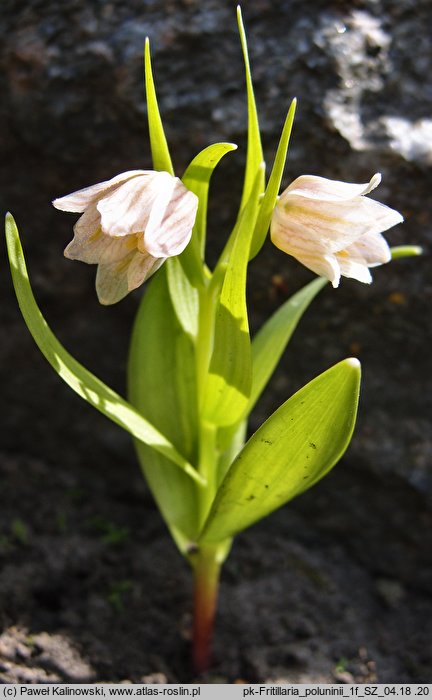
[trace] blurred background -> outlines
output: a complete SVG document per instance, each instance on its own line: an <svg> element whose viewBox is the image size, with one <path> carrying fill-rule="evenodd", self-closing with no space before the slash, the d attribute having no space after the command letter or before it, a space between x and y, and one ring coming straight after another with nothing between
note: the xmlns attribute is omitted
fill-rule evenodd
<svg viewBox="0 0 432 700"><path fill-rule="evenodd" d="M373 197L404 213L406 222L385 234L390 245L421 244L426 254L376 269L371 287L344 278L340 289L325 288L303 319L266 394L252 416L251 430L307 380L348 355L360 357L364 372L359 421L351 447L339 466L317 487L238 539L227 565L222 587L214 677L224 682L282 680L289 682L431 682L432 614L431 493L432 487L430 273L432 130L432 6L429 0L320 0L307 4L298 0L245 0L243 7L266 161L270 169L286 112L294 95L299 101L283 185L304 173L362 183L379 171L384 179ZM226 0L69 0L3 0L0 10L0 198L2 209L14 213L20 230L35 295L51 327L73 356L123 395L129 335L142 289L114 307L101 308L94 292L95 267L63 259L76 217L52 209L51 199L127 170L151 167L143 84L143 44L149 35L160 107L177 175L201 148L216 141L234 141L240 148L221 162L212 182L209 215L209 262L214 262L232 226L241 191L247 119L242 61L233 2ZM187 655L190 606L188 570L176 555L139 474L130 438L68 391L37 351L17 309L4 249L1 253L0 298L1 447L0 572L0 675L14 683L51 678L70 681L166 678L169 682L188 681ZM290 295L312 278L312 274L268 243L249 270L249 306L253 331Z"/></svg>

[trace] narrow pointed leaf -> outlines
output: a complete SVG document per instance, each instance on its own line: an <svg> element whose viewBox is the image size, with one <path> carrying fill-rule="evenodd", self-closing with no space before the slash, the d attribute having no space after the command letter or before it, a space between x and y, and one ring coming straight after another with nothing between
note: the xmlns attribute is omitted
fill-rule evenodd
<svg viewBox="0 0 432 700"><path fill-rule="evenodd" d="M253 87L247 43L242 17L241 9L239 5L237 8L237 18L245 69L248 111L248 139L245 175L242 198L240 208L240 212L248 201L258 172L260 172L260 178L258 190L259 194L264 191L265 179L265 173L261 165L264 159L263 155L257 111Z"/></svg>
<svg viewBox="0 0 432 700"><path fill-rule="evenodd" d="M286 118L276 155L274 163L261 206L252 241L250 253L250 259L254 258L258 253L264 243L278 195L285 165L288 147L293 124L296 106L295 98L292 102Z"/></svg>
<svg viewBox="0 0 432 700"><path fill-rule="evenodd" d="M252 379L251 348L246 300L246 282L248 258L251 234L256 220L258 205L256 194L259 186L259 178L257 177L250 199L240 218L227 267L216 312L213 353L210 362L209 372L202 411L205 419L217 425L229 425L237 421L244 411L249 399Z"/></svg>
<svg viewBox="0 0 432 700"><path fill-rule="evenodd" d="M186 170L182 180L185 186L197 196L199 201L197 214L191 240L187 247L180 256L167 260L168 282L171 299L178 319L186 333L195 338L198 331L199 297L199 289L203 287L205 280L205 268L203 262L206 228L208 194L211 177L216 166L225 154L237 148L235 144L227 143L217 143L206 148L195 157Z"/></svg>
<svg viewBox="0 0 432 700"><path fill-rule="evenodd" d="M174 176L172 163L158 105L151 63L150 44L148 37L145 43L144 68L145 66L145 83L150 142L154 169L167 172Z"/></svg>
<svg viewBox="0 0 432 700"><path fill-rule="evenodd" d="M328 280L323 278L318 278L311 282L285 302L270 318L257 333L252 342L253 376L252 388L248 411L252 409L260 395L266 386L278 363L299 321L311 302L321 289L327 284Z"/></svg>
<svg viewBox="0 0 432 700"><path fill-rule="evenodd" d="M80 364L63 348L50 329L34 299L29 280L22 248L17 228L13 218L9 213L6 218L6 237L13 281L19 305L25 321L34 339L42 353L58 374L75 392L105 415L139 440L147 444L180 467L195 480L199 480L199 476L186 459L182 457L168 439L143 417L127 402Z"/></svg>
<svg viewBox="0 0 432 700"><path fill-rule="evenodd" d="M196 247L198 258L202 259L204 253L206 234L207 212L208 195L210 180L214 170L223 156L229 152L237 149L236 144L230 143L217 143L209 146L203 150L191 161L182 178L183 183L187 188L198 196L199 204L191 244Z"/></svg>
<svg viewBox="0 0 432 700"><path fill-rule="evenodd" d="M317 377L288 400L266 421L250 439L233 463L219 489L200 539L200 543L218 542L243 530L309 488L325 475L338 461L348 446L354 427L359 392L360 368L358 360L348 359L336 365Z"/></svg>

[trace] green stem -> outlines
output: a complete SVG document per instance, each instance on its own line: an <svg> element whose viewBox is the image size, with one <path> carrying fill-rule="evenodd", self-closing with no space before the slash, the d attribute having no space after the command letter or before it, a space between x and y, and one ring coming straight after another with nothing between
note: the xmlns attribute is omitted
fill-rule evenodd
<svg viewBox="0 0 432 700"><path fill-rule="evenodd" d="M198 471L200 476L205 483L205 487L198 491L199 506L200 528L202 528L206 520L217 489L216 476L218 456L216 446L217 427L203 420L200 425L199 446L199 458Z"/></svg>
<svg viewBox="0 0 432 700"><path fill-rule="evenodd" d="M212 643L221 564L217 548L204 548L197 553L194 568L194 609L193 632L193 648L192 653L194 672L201 673L208 669L211 663L212 653Z"/></svg>
<svg viewBox="0 0 432 700"><path fill-rule="evenodd" d="M204 394L206 387L208 371L213 342L215 305L213 295L209 294L208 287L200 289L199 307L198 332L196 351L197 382L198 392L198 405L200 409L204 399Z"/></svg>

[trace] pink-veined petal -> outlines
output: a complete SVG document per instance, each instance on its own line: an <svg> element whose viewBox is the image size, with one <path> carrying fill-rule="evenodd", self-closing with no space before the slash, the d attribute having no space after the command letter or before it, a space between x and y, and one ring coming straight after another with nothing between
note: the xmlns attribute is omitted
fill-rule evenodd
<svg viewBox="0 0 432 700"><path fill-rule="evenodd" d="M333 287L338 287L340 280L341 273L338 261L335 256L331 255L316 256L310 255L303 255L299 256L295 256L298 261L313 272L319 276L325 277L331 282Z"/></svg>
<svg viewBox="0 0 432 700"><path fill-rule="evenodd" d="M339 253L335 255L338 261L342 275L348 278L352 278L364 283L370 284L372 281L372 277L365 260L361 260L361 258L352 258L349 254Z"/></svg>
<svg viewBox="0 0 432 700"><path fill-rule="evenodd" d="M376 173L368 184L355 184L329 180L313 176L303 176L294 181L282 194L274 210L271 225L271 240L280 248L317 273L326 276L334 286L338 286L340 275L354 278L367 284L372 281L369 267L387 262L391 256L389 248L381 233L404 220L401 213L365 196L380 183L381 175Z"/></svg>
<svg viewBox="0 0 432 700"><path fill-rule="evenodd" d="M374 200L362 197L336 202L313 200L308 200L297 195L291 195L284 204L278 203L275 214L275 219L280 221L297 235L316 240L329 252L334 253L345 249L363 235L377 233L384 231L402 221L403 217L396 211Z"/></svg>
<svg viewBox="0 0 432 700"><path fill-rule="evenodd" d="M271 236L272 242L279 248L299 261L299 262L319 276L324 276L332 283L333 287L338 287L340 280L340 270L338 262L335 256L326 252L325 248L320 243L320 241L309 235L302 236L278 223L272 220Z"/></svg>
<svg viewBox="0 0 432 700"><path fill-rule="evenodd" d="M144 231L155 202L160 192L170 187L173 177L167 173L150 171L144 175L130 180L100 198L97 207L101 215L101 225L104 232L112 236L121 236Z"/></svg>
<svg viewBox="0 0 432 700"><path fill-rule="evenodd" d="M64 211L82 213L91 204L99 199L103 193L132 178L145 174L150 171L134 170L122 173L104 182L89 186L62 197L55 199L52 203L55 208Z"/></svg>
<svg viewBox="0 0 432 700"><path fill-rule="evenodd" d="M110 237L102 233L100 226L100 217L99 213L94 205L90 205L74 226L74 239L69 243L64 252L65 257L74 260L79 260L86 263L93 264L114 262L123 258L132 250L136 248L136 236L134 235L118 239Z"/></svg>
<svg viewBox="0 0 432 700"><path fill-rule="evenodd" d="M376 173L371 179L369 183L356 184L333 180L317 176L305 175L299 177L291 183L281 195L281 200L284 200L287 195L296 195L304 197L308 199L329 202L339 202L349 200L369 193L379 185L381 181L381 173Z"/></svg>
<svg viewBox="0 0 432 700"><path fill-rule="evenodd" d="M125 297L129 293L128 280L128 268L136 252L132 251L131 253L120 261L108 264L100 264L97 269L96 278L96 289L99 302L104 305L110 305L116 303Z"/></svg>
<svg viewBox="0 0 432 700"><path fill-rule="evenodd" d="M369 267L386 263L391 260L391 251L384 237L379 233L368 233L361 237L353 244L348 247L346 252L355 257L361 257Z"/></svg>
<svg viewBox="0 0 432 700"><path fill-rule="evenodd" d="M128 288L130 292L143 284L148 278L158 270L167 258L156 258L147 253L143 254L139 252L136 252L131 260L128 270L127 279L128 277Z"/></svg>
<svg viewBox="0 0 432 700"><path fill-rule="evenodd" d="M154 257L168 257L180 254L190 241L198 207L198 199L196 195L188 190L177 177L169 198L161 198L156 202L145 231L142 247Z"/></svg>

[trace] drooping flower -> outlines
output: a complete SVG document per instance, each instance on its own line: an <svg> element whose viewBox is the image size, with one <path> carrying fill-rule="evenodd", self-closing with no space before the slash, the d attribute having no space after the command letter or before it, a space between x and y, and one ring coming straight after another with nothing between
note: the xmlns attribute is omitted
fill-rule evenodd
<svg viewBox="0 0 432 700"><path fill-rule="evenodd" d="M300 176L282 193L274 210L271 225L271 239L276 246L296 259L315 273L328 278L334 287L338 287L341 276L353 278L369 284L372 280L369 268L389 261L391 257L390 248L381 233L404 220L401 214L395 210L365 196L371 192L381 181L381 176L378 172L367 184L352 184L309 175Z"/></svg>
<svg viewBox="0 0 432 700"><path fill-rule="evenodd" d="M165 172L135 170L122 173L109 180L75 192L53 201L53 205L60 210L83 213L74 226L74 237L64 251L65 257L97 265L96 288L99 300L103 305L116 303L141 284L160 267L168 257L179 255L185 248L190 240L198 206L198 197L184 186L180 179Z"/></svg>

